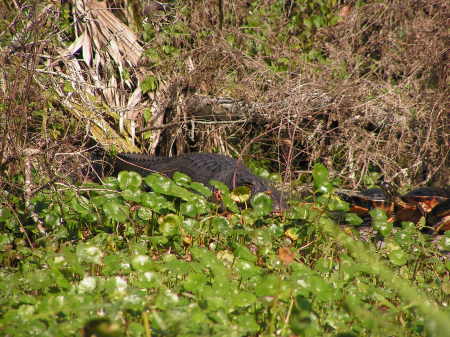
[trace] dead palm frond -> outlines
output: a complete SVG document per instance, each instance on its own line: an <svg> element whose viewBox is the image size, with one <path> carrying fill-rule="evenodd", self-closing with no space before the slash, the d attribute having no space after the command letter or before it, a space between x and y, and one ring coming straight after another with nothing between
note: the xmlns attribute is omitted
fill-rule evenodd
<svg viewBox="0 0 450 337"><path fill-rule="evenodd" d="M57 51L59 59L39 71L51 76L51 85L61 98L63 104L71 113L90 127L90 133L95 140L107 148L113 144L118 151L138 151L135 141L137 120L145 109L151 109L153 117L158 115L157 94L144 96L139 85L143 78L142 73L138 73L138 66L143 50L135 33L115 16L107 6L106 1L88 0L73 0L73 16L76 39L67 48L60 47ZM159 138L159 131L155 130L150 138L152 152ZM158 122L162 122L162 118L154 118L152 121L156 127ZM149 103L148 97L154 102Z"/></svg>

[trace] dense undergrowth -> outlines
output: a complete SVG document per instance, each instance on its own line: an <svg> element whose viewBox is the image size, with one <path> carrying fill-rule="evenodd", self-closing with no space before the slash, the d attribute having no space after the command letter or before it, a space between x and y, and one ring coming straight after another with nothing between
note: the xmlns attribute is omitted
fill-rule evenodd
<svg viewBox="0 0 450 337"><path fill-rule="evenodd" d="M101 10L89 8L96 1L28 1L0 2L0 292L0 336L22 336L200 336L449 336L449 233L438 238L422 233L423 222L392 225L383 212L372 211L372 227L378 232L366 241L360 239L363 223L334 192L342 188L371 187L384 180L397 184L402 192L424 184L441 186L449 184L448 25L449 4L445 1L280 1L101 1ZM288 211L272 215L270 198L262 194L251 198L246 187L231 191L217 181L223 204L211 203L210 190L180 174L173 181L157 175L143 177L128 172L92 184L91 151L98 144L113 151L126 149L168 155L192 151L218 152L244 158L254 172L271 178L296 197ZM113 39L115 35L136 36L137 51Z"/></svg>
<svg viewBox="0 0 450 337"><path fill-rule="evenodd" d="M333 195L334 188L323 165L316 165L313 172L317 196L309 202L295 202L290 210L278 216L271 215L272 200L262 193L251 198L245 189L230 190L218 181L213 183L221 193L222 206L210 202L211 190L181 174L174 175L174 181L155 174L143 178L132 172L121 172L117 178L110 178L102 185L91 184L65 190L59 194L45 189L31 199L27 209L10 195L3 194L15 207L2 207L0 211L1 239L1 288L0 330L4 336L76 336L83 328L86 335L117 336L359 336L424 336L448 336L449 263L429 237L423 234L411 222L394 231L383 212L371 213L384 244L358 241L357 228L363 221L348 211L348 204ZM344 231L337 226L339 218L352 225ZM441 239L441 247L450 249L450 235ZM143 185L151 187L151 193L142 189Z"/></svg>

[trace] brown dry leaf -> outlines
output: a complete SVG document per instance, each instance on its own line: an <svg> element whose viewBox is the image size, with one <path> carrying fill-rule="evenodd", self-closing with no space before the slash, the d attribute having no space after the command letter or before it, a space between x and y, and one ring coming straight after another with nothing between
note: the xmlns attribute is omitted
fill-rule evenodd
<svg viewBox="0 0 450 337"><path fill-rule="evenodd" d="M347 6L349 5L345 6L344 6L340 9L339 14L340 17L344 18L350 15L351 11L351 6Z"/></svg>
<svg viewBox="0 0 450 337"><path fill-rule="evenodd" d="M278 251L278 256L281 261L286 265L288 265L294 261L295 259L295 254L290 248L286 247L280 247Z"/></svg>

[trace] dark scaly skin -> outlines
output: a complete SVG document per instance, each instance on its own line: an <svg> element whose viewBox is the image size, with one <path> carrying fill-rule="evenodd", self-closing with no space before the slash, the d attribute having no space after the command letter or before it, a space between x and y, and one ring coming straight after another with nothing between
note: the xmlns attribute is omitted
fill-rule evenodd
<svg viewBox="0 0 450 337"><path fill-rule="evenodd" d="M388 215L393 215L393 220L399 223L403 221L408 221L416 223L423 217L426 217L428 226L432 227L437 231L441 231L450 230L450 189L447 187L443 188L429 187L421 187L401 196L394 191L384 188L369 189L358 193L350 194L339 194L344 200L351 203L351 211L363 216L367 214L370 209L375 208L380 208L385 210Z"/></svg>
<svg viewBox="0 0 450 337"><path fill-rule="evenodd" d="M436 206L432 210L427 216L427 223L433 228L435 232L444 232L450 230L450 199L447 199Z"/></svg>
<svg viewBox="0 0 450 337"><path fill-rule="evenodd" d="M142 154L128 153L119 153L113 164L114 170L116 174L123 170L135 171L144 176L156 172L171 177L176 171L186 174L191 177L193 181L200 182L210 187L209 182L212 179L220 181L232 189L238 186L249 186L253 195L260 192L268 192L272 198L274 210L280 210L286 208L280 192L271 186L269 182L252 174L246 166L240 161L230 157L218 154L206 153L189 153L174 157L154 157Z"/></svg>
<svg viewBox="0 0 450 337"><path fill-rule="evenodd" d="M400 197L406 204L416 205L421 208L424 213L428 213L432 211L432 209L441 203L449 199L450 199L450 193L447 189L432 187L422 187L414 190Z"/></svg>
<svg viewBox="0 0 450 337"><path fill-rule="evenodd" d="M437 231L441 230L441 228L450 228L448 215L445 216L441 214L447 206L450 198L450 192L448 188L426 187L420 187L400 197L397 201L397 208L396 212L398 221L411 221L415 223L425 216L427 220L427 224L432 227L438 228ZM442 221L447 221L447 225L441 225Z"/></svg>
<svg viewBox="0 0 450 337"><path fill-rule="evenodd" d="M368 216L368 214L371 209L378 208L383 209L389 217L393 212L393 202L384 190L380 188L372 188L356 193L350 194L338 193L339 196L345 201L349 202L352 205L350 211L358 214L364 216Z"/></svg>

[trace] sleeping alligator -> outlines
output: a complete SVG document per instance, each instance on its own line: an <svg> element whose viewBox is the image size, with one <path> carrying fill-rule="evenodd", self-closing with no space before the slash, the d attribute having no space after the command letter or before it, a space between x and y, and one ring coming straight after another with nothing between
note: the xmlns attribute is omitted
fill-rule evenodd
<svg viewBox="0 0 450 337"><path fill-rule="evenodd" d="M285 204L279 191L271 186L269 182L251 173L247 167L240 161L230 157L218 154L208 153L189 153L174 157L154 157L142 154L128 153L119 153L112 164L115 174L123 170L134 171L139 173L144 176L156 172L171 177L177 171L190 176L193 181L200 182L211 188L209 181L213 179L220 181L225 184L231 189L244 185L249 187L253 195L260 192L267 192L272 197L274 210L280 210L285 208Z"/></svg>

